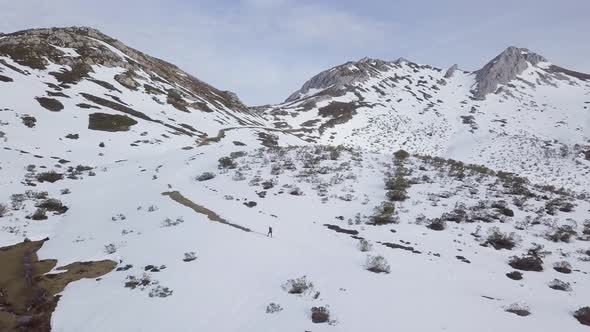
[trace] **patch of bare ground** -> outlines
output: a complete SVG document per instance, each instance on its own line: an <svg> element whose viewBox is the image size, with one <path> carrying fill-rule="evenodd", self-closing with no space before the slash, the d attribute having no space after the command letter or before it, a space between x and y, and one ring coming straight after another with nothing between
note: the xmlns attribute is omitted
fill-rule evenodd
<svg viewBox="0 0 590 332"><path fill-rule="evenodd" d="M171 192L165 192L161 195L167 196L178 203L190 208L197 213L205 215L209 220L221 223L241 230L247 232L251 232L251 229L242 226L237 224L231 223L224 219L216 213L202 206L195 203L181 194L181 193L177 191Z"/></svg>
<svg viewBox="0 0 590 332"><path fill-rule="evenodd" d="M90 262L77 262L57 268L61 273L48 273L56 266L57 261L52 259L44 260L38 260L37 252L48 239L39 241L27 241L14 245L0 248L0 310L0 330L8 332L17 331L36 331L43 332L51 330L51 316L61 296L60 294L69 283L85 278L97 278L111 272L117 263L109 260Z"/></svg>

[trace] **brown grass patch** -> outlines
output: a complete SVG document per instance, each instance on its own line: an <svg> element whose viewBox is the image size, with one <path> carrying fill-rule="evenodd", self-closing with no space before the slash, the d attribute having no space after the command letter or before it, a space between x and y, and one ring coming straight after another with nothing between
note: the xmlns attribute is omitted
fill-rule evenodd
<svg viewBox="0 0 590 332"><path fill-rule="evenodd" d="M39 241L29 241L6 247L0 248L0 300L0 305L3 309L0 313L0 331L51 331L51 316L61 295L55 295L62 292L69 283L85 278L97 278L109 272L116 266L116 262L107 260L95 262L77 262L58 268L62 273L48 274L57 264L57 260L38 260L37 252L47 239Z"/></svg>

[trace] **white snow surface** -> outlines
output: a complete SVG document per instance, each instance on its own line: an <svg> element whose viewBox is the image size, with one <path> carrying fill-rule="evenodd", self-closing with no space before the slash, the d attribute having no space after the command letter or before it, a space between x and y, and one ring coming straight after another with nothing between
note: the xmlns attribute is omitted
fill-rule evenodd
<svg viewBox="0 0 590 332"><path fill-rule="evenodd" d="M320 97L312 109L303 107L316 91L300 102L275 106L259 116L233 112L210 102L211 112L183 112L166 103L166 95L150 95L143 86L131 91L113 79L125 69L94 66L90 77L113 85L114 91L85 79L62 91L68 97L48 95L48 84L60 84L49 72L63 69L55 64L42 71L24 67L4 56L0 60L29 74L21 74L0 63L0 72L14 81L0 83L0 200L9 210L0 220L0 246L49 237L38 254L40 259L57 259L59 267L73 262L111 259L128 270L110 272L98 280L84 279L67 285L50 322L54 331L399 331L588 331L571 316L576 309L590 305L590 237L590 200L583 192L590 187L588 163L577 150L589 142L590 120L584 103L590 100L588 83L573 78L540 83L542 67L531 68L520 77L536 86L519 81L482 101L468 99L474 75L458 72L441 85L442 71L402 62L359 86L362 100L351 90L337 97ZM153 121L131 116L138 122L127 131L107 132L88 129L89 113L123 114L83 98L82 92L125 105L148 116ZM410 184L405 202L394 202L396 223L378 226L370 223L377 207L387 200L384 180L404 168ZM526 175L531 197L509 192L511 185L495 173L484 174L466 166L462 176L452 161L420 157L416 154L444 157ZM38 200L26 198L21 206L13 206L13 194L44 191L70 208L61 216L48 211L48 220L29 220ZM536 244L544 245L543 272L526 271L520 281L508 279L510 257L524 255ZM319 109L334 103L364 102L349 121L328 128L321 134L316 130L330 118L319 116ZM174 191L245 230L215 221L161 194ZM460 222L446 221L446 230L436 231L426 227L430 219L443 218L462 206L476 219ZM489 232L514 233L516 248L497 250L485 243ZM306 276L314 289L301 295L289 294L283 287L288 280ZM381 255L390 263L391 273L372 273L364 266L368 255ZM329 306L331 322L317 325L311 321L311 307ZM138 80L162 90L183 89L140 72ZM329 229L326 224L353 232L374 244L371 252L360 252L358 238ZM54 97L65 107L57 113L41 107L35 97ZM36 181L36 177L47 170L65 174L65 178L53 183ZM504 310L515 303L525 303L532 315L522 318ZM562 226L576 232L567 242L547 239ZM133 289L124 286L130 277L150 277L151 284ZM547 286L555 277L571 284L572 291L557 291ZM552 265L565 260L573 266L571 275L557 272ZM236 168L220 168L218 159L231 155ZM401 148L414 155L400 163L392 154ZM571 207L547 213L549 204L572 203ZM270 303L280 304L282 310L273 314L265 312ZM164 286L171 291L166 297L152 296ZM31 129L22 122L27 115L37 120ZM196 179L206 171L216 176L204 182ZM309 132L300 129L308 121L318 120ZM287 129L272 128L279 120L289 124ZM196 260L183 262L186 253L195 252ZM497 204L514 212L514 216L503 215ZM147 264L162 267L159 272L146 271ZM186 129L195 135L182 134L169 126ZM534 184L554 184L567 190L538 186ZM101 109L79 108L80 103L91 104ZM76 50L62 50L66 56L77 56ZM473 116L474 125L464 122L463 116ZM273 238L266 237L269 225L273 228ZM79 134L77 139L65 138L69 134ZM74 170L80 164L91 169Z"/></svg>

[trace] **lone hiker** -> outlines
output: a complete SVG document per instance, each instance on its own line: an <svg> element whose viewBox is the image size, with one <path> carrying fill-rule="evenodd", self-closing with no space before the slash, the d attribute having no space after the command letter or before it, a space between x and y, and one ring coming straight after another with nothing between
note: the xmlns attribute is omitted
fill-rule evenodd
<svg viewBox="0 0 590 332"><path fill-rule="evenodd" d="M271 237L272 239L272 228L270 225L269 228L268 232L267 237Z"/></svg>

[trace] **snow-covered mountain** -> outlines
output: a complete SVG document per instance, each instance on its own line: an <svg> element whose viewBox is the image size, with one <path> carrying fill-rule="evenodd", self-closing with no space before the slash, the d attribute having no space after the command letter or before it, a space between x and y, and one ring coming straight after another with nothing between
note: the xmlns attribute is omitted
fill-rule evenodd
<svg viewBox="0 0 590 332"><path fill-rule="evenodd" d="M315 76L281 105L248 108L232 93L214 88L169 63L151 57L91 28L55 28L0 34L0 331L468 331L588 330L590 322L590 215L589 176L590 77L552 65L545 58L523 49L510 48L475 73L464 72L455 66L446 71L402 60L388 62L368 58L338 66Z"/></svg>
<svg viewBox="0 0 590 332"><path fill-rule="evenodd" d="M348 144L378 151L404 149L414 153L450 158L525 175L536 181L548 182L577 189L587 189L590 182L590 75L574 72L552 64L541 56L523 48L509 47L481 69L474 72L461 71L456 65L446 70L420 65L404 59L389 62L367 58L337 66L313 77L283 103L266 109L267 114L273 115L274 127L301 131L301 137L309 141L327 144Z"/></svg>

